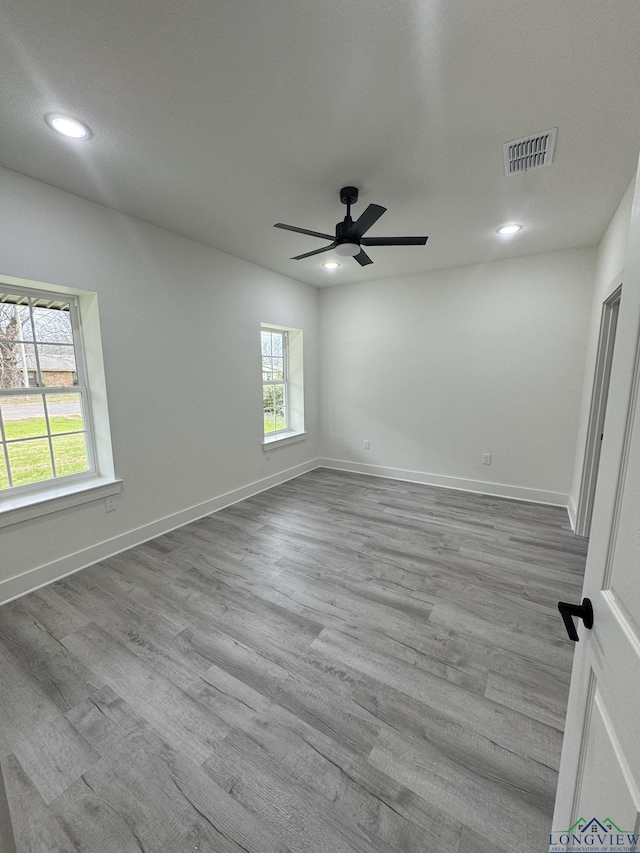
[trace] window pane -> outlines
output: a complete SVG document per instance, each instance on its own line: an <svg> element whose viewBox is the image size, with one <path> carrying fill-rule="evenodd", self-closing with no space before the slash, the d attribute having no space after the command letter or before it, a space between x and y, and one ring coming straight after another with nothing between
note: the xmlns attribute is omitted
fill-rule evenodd
<svg viewBox="0 0 640 853"><path fill-rule="evenodd" d="M272 364L272 378L275 380L284 380L284 359L281 357L277 357L273 356L271 360Z"/></svg>
<svg viewBox="0 0 640 853"><path fill-rule="evenodd" d="M272 351L273 355L283 357L283 335L280 333L272 333Z"/></svg>
<svg viewBox="0 0 640 853"><path fill-rule="evenodd" d="M269 357L262 357L262 369L263 381L269 381L273 379L273 370L272 359Z"/></svg>
<svg viewBox="0 0 640 853"><path fill-rule="evenodd" d="M276 429L275 424L275 413L273 409L264 409L264 433L266 434L272 432Z"/></svg>
<svg viewBox="0 0 640 853"><path fill-rule="evenodd" d="M270 356L272 352L272 337L270 332L262 331L261 335L262 349L262 356Z"/></svg>
<svg viewBox="0 0 640 853"><path fill-rule="evenodd" d="M48 343L62 343L73 344L73 334L71 324L71 318L67 305L66 310L62 310L43 307L33 307L33 313L35 328L35 333L36 341Z"/></svg>
<svg viewBox="0 0 640 853"><path fill-rule="evenodd" d="M52 387L73 386L76 382L76 364L73 346L38 344L38 350L42 380L45 387Z"/></svg>
<svg viewBox="0 0 640 853"><path fill-rule="evenodd" d="M72 435L53 436L52 441L56 471L56 475L60 476L82 472L88 470L88 459L84 432Z"/></svg>
<svg viewBox="0 0 640 853"><path fill-rule="evenodd" d="M275 386L269 385L267 386L263 386L263 400L264 422L264 432L267 433L275 431Z"/></svg>
<svg viewBox="0 0 640 853"><path fill-rule="evenodd" d="M46 394L46 400L49 419L51 434L83 430L84 426L82 414L82 408L80 394Z"/></svg>
<svg viewBox="0 0 640 853"><path fill-rule="evenodd" d="M27 304L21 305L9 304L14 300L20 300L21 297L9 296L4 298L10 301L0 303L0 339L18 340L29 341L33 340L29 308Z"/></svg>
<svg viewBox="0 0 640 853"><path fill-rule="evenodd" d="M284 409L281 407L275 409L274 428L276 430L285 429L285 424Z"/></svg>
<svg viewBox="0 0 640 853"><path fill-rule="evenodd" d="M0 388L17 388L30 386L30 372L35 370L36 366L34 345L14 342L0 342Z"/></svg>
<svg viewBox="0 0 640 853"><path fill-rule="evenodd" d="M268 385L263 387L264 432L267 433L286 428L285 405L285 398L284 387L281 385Z"/></svg>
<svg viewBox="0 0 640 853"><path fill-rule="evenodd" d="M7 473L5 460L3 451L0 445L0 489L8 488L9 483Z"/></svg>
<svg viewBox="0 0 640 853"><path fill-rule="evenodd" d="M28 438L47 435L43 399L41 395L8 397L2 399L1 409L6 439Z"/></svg>
<svg viewBox="0 0 640 853"><path fill-rule="evenodd" d="M264 410L264 430L265 434L279 430L284 429L286 424L283 408L271 408Z"/></svg>
<svg viewBox="0 0 640 853"><path fill-rule="evenodd" d="M282 407L284 403L284 390L282 385L267 385L263 387L263 408L273 408Z"/></svg>
<svg viewBox="0 0 640 853"><path fill-rule="evenodd" d="M286 390L285 386L281 385L276 387L275 404L275 429L277 430L286 428Z"/></svg>
<svg viewBox="0 0 640 853"><path fill-rule="evenodd" d="M7 444L10 467L14 486L24 485L51 478L53 474L50 456L49 444L47 439L37 439Z"/></svg>

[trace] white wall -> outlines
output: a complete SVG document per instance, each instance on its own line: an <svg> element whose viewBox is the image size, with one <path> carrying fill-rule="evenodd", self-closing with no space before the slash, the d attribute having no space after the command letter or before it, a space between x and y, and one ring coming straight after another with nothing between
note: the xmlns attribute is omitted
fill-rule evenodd
<svg viewBox="0 0 640 853"><path fill-rule="evenodd" d="M329 465L514 497L566 504L573 472L586 354L593 356L592 302L597 250L570 250L320 291L0 168L0 274L98 291L116 473L125 482L118 511L107 514L102 500L26 522L0 531L0 601L4 600L317 464L319 456ZM304 329L307 441L262 454L258 328L261 320ZM619 275L631 195L626 196L598 253L598 288ZM484 452L494 455L491 467L481 464Z"/></svg>
<svg viewBox="0 0 640 853"><path fill-rule="evenodd" d="M586 363L583 384L583 389L573 479L568 502L569 512L574 525L583 474L583 467L596 362L603 304L623 281L623 277L635 182L635 177L623 198L600 244L598 251L593 299L589 324ZM621 301L621 311L625 309Z"/></svg>
<svg viewBox="0 0 640 853"><path fill-rule="evenodd" d="M107 515L102 500L0 530L0 601L200 515L227 501L275 481L312 466L318 454L317 398L318 338L318 292L313 288L6 170L0 170L0 274L92 290L98 293L116 475L125 480L118 510ZM305 392L307 440L264 455L262 448L260 349L259 329L261 320L304 329Z"/></svg>
<svg viewBox="0 0 640 853"><path fill-rule="evenodd" d="M328 465L503 495L565 504L571 486L597 250L584 248L329 289L321 291L321 415L322 455ZM493 455L491 467L481 464L485 451ZM371 441L370 451L362 449L365 438Z"/></svg>

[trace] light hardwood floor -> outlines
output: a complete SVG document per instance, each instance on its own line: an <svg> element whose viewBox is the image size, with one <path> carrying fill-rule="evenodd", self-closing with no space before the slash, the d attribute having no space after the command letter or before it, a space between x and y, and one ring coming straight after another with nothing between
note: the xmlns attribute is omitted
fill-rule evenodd
<svg viewBox="0 0 640 853"><path fill-rule="evenodd" d="M19 853L186 853L193 850L220 853L531 853L547 849L573 650L556 609L558 599L579 600L587 544L570 532L565 510L320 469L122 554L0 608L0 754Z"/></svg>

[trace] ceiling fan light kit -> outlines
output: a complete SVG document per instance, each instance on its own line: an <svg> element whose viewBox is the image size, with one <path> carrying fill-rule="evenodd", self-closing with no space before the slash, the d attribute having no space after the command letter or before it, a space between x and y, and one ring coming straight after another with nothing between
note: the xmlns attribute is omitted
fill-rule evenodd
<svg viewBox="0 0 640 853"><path fill-rule="evenodd" d="M341 256L354 257L360 252L360 246L356 243L346 242L344 243L339 243L336 247L336 254Z"/></svg>
<svg viewBox="0 0 640 853"><path fill-rule="evenodd" d="M351 214L351 205L358 201L358 188L348 186L340 189L340 201L347 206L347 214L342 222L337 223L335 230L335 237L326 233L313 231L276 222L275 227L331 241L329 245L291 258L298 261L334 249L337 255L354 258L362 266L374 263L362 247L375 246L394 246L425 245L428 237L384 237L372 238L364 236L387 209L371 203L354 223Z"/></svg>

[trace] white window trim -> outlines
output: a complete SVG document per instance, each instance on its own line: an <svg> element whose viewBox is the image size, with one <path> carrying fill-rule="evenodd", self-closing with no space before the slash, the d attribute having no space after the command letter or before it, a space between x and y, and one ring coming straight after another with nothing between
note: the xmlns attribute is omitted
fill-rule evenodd
<svg viewBox="0 0 640 853"><path fill-rule="evenodd" d="M94 470L43 481L12 489L3 489L0 493L0 528L117 494L122 490L122 480L115 477L107 403L107 395L96 292L2 275L0 285L4 288L30 292L38 291L56 298L63 297L76 302L77 339L76 344L76 359L81 359L85 374L87 393L87 425L92 431Z"/></svg>
<svg viewBox="0 0 640 853"><path fill-rule="evenodd" d="M287 433L279 432L264 437L262 444L264 450L270 450L300 442L305 440L307 433L304 431L297 432L289 431Z"/></svg>
<svg viewBox="0 0 640 853"><path fill-rule="evenodd" d="M285 447L305 440L307 434L304 427L304 378L303 355L303 331L299 329L280 324L261 322L260 328L287 332L287 365L286 369L287 383L287 392L288 426L286 430L281 430L267 434L262 433L262 447L265 452Z"/></svg>
<svg viewBox="0 0 640 853"><path fill-rule="evenodd" d="M95 477L81 483L77 482L54 486L41 490L37 493L21 494L3 499L0 509L0 528L94 501L121 493L123 480Z"/></svg>

